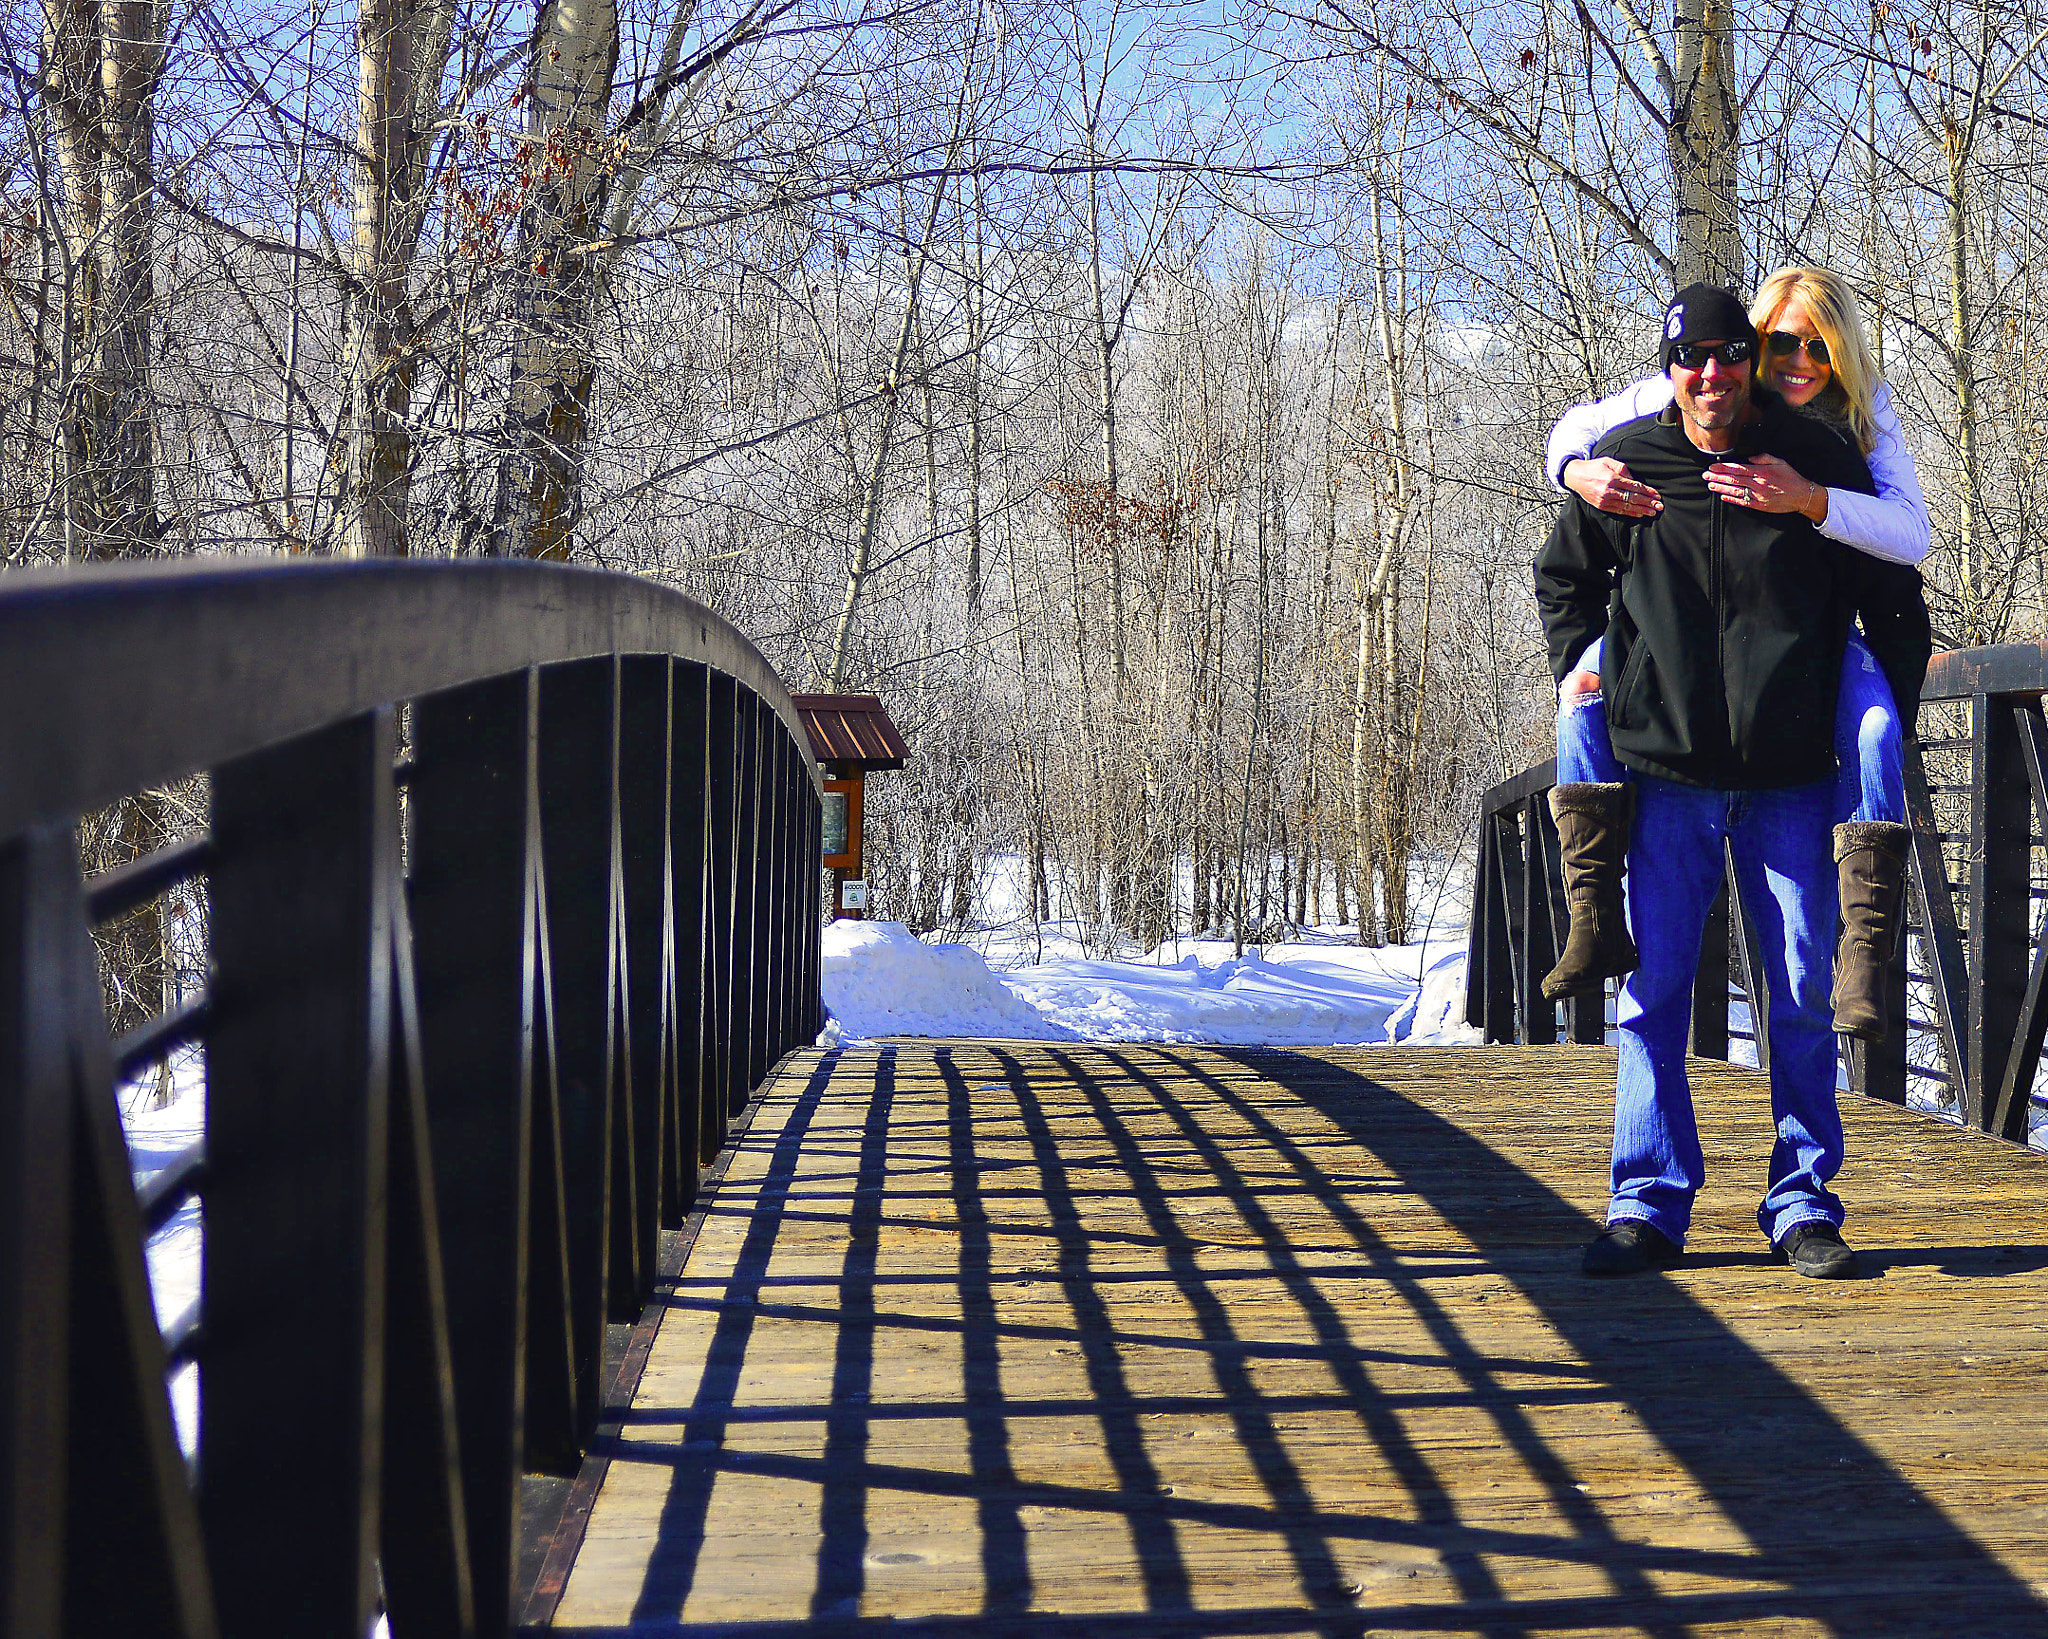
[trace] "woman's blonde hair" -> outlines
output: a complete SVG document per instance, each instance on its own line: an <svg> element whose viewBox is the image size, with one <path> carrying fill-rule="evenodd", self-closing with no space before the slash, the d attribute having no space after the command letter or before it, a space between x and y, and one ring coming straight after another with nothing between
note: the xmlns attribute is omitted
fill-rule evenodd
<svg viewBox="0 0 2048 1639"><path fill-rule="evenodd" d="M1750 307L1750 316L1766 346L1771 325L1795 299L1805 306L1829 351L1832 374L1828 385L1811 406L1846 426L1861 450L1868 455L1877 439L1873 402L1880 378L1874 354L1867 340L1855 295L1845 280L1830 270L1807 266L1786 266L1772 273L1763 283Z"/></svg>

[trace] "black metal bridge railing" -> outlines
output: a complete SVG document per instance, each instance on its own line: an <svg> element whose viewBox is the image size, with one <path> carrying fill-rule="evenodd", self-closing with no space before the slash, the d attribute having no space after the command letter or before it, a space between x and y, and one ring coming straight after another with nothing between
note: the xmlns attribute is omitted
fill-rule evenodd
<svg viewBox="0 0 2048 1639"><path fill-rule="evenodd" d="M731 1120L777 1057L819 1030L816 781L789 696L754 648L708 610L646 581L536 564L327 563L19 576L0 590L0 1252L0 1632L16 1639L87 1635L362 1639L383 1611L394 1635L502 1635L546 1608L618 1358ZM110 1043L88 929L169 891L204 906L204 989ZM122 1081L169 1053L203 1057L205 1137L136 1192L115 1094ZM211 811L204 831L98 880L80 881L77 820L114 800L199 774ZM145 1238L196 1195L204 1227L200 1300L160 1330L145 1269ZM166 1395L166 1373L197 1367L199 1412L189 1464Z"/></svg>
<svg viewBox="0 0 2048 1639"><path fill-rule="evenodd" d="M2042 835L2048 820L2048 728L2041 703L2048 688L2048 645L2026 642L1935 655L1922 693L1921 736L1905 746L1906 797L1912 833L1907 937L1900 940L1891 975L1891 1036L1878 1045L1848 1044L1850 1086L1894 1103L1934 1104L1973 1128L2026 1143L2048 1025L2048 942L2037 940L2038 906L2047 895ZM1467 1021L1499 1044L1604 1040L1607 997L1596 996L1550 1005L1540 996L1540 980L1554 964L1567 921L1556 830L1547 807L1555 764L1544 763L1490 789L1481 800L1480 841L1467 962ZM1768 1065L1768 1043L1756 1022L1768 1012L1748 918L1730 873L1708 922L1695 991L1691 1046L1701 1056L1728 1058L1731 1038L1752 1040L1759 1062ZM1750 1029L1730 1025L1730 992L1748 1003Z"/></svg>

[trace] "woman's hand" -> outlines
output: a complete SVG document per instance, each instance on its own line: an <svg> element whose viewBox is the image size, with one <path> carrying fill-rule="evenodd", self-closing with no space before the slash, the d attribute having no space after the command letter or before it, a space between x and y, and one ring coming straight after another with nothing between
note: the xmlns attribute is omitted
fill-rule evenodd
<svg viewBox="0 0 2048 1639"><path fill-rule="evenodd" d="M1778 457L1764 453L1749 463L1718 462L1707 469L1704 479L1711 490L1729 503L1772 513L1798 513L1819 524L1828 514L1828 489L1805 479L1789 463Z"/></svg>
<svg viewBox="0 0 2048 1639"><path fill-rule="evenodd" d="M1567 675L1559 687L1560 705L1568 705L1575 699L1585 695L1598 693L1600 688L1600 677L1597 672L1578 670Z"/></svg>
<svg viewBox="0 0 2048 1639"><path fill-rule="evenodd" d="M1596 509L1619 516L1636 517L1654 516L1662 510L1662 501L1654 489L1633 479L1624 463L1610 458L1576 458L1566 463L1561 476L1564 486Z"/></svg>

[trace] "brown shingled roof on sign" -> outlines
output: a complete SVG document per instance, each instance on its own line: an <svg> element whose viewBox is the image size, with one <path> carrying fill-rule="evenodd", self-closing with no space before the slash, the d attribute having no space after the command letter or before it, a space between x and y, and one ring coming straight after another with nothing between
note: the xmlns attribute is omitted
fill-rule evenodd
<svg viewBox="0 0 2048 1639"><path fill-rule="evenodd" d="M820 763L852 763L866 770L902 769L908 756L908 747L877 696L870 694L800 694L791 696L809 738L814 759Z"/></svg>

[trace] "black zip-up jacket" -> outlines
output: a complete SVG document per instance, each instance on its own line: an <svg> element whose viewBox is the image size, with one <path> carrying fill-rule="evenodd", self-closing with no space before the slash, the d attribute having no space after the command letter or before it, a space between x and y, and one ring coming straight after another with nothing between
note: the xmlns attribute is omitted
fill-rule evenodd
<svg viewBox="0 0 2048 1639"><path fill-rule="evenodd" d="M1874 493L1866 463L1849 441L1770 395L1757 394L1754 414L1726 455L1694 447L1673 409L1614 428L1593 453L1625 462L1634 478L1658 490L1664 509L1652 519L1617 518L1570 496L1534 566L1536 588L1553 670L1560 683L1592 640L1606 633L1600 673L1612 743L1621 763L1654 776L1716 789L1765 789L1810 783L1834 774L1833 731L1845 638L1856 615L1911 730L1931 645L1918 571L1878 560L1823 536L1802 515L1765 513L1720 501L1704 484L1707 466L1768 453L1783 458L1813 483Z"/></svg>

